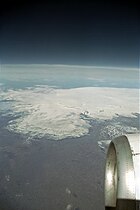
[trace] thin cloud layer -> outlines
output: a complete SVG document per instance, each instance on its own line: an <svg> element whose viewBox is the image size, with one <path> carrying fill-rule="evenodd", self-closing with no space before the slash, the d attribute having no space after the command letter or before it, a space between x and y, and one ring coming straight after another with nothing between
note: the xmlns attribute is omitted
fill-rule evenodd
<svg viewBox="0 0 140 210"><path fill-rule="evenodd" d="M40 138L46 136L48 136L50 139L59 140L69 137L79 137L88 134L90 127L90 119L111 119L112 117L117 115L132 116L134 117L133 113L139 113L138 103L139 91L138 89L104 88L96 87L86 88L64 89L54 89L47 86L36 86L38 87L16 90L9 90L5 92L1 90L0 95L0 100L10 101L10 110L5 107L5 113L7 116L10 112L13 116L19 116L9 122L8 129L15 132L24 134L31 138L35 137Z"/></svg>

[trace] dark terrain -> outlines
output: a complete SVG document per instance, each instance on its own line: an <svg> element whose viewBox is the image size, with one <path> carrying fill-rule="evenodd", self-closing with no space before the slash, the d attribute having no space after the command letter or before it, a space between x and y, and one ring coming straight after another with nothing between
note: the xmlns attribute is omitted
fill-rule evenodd
<svg viewBox="0 0 140 210"><path fill-rule="evenodd" d="M73 138L57 141L48 140L47 137L39 140L26 141L26 137L17 134L11 133L5 127L9 119L4 117L0 117L0 123L1 127L0 132L0 210L77 210L104 210L104 178L105 156L106 151L100 149L98 145L98 140L106 140L109 136L102 131L105 126L110 124L113 125L119 120L124 125L138 126L139 118L128 118L119 116L111 121L108 120L99 122L95 121L91 122L92 126L89 135L74 139Z"/></svg>

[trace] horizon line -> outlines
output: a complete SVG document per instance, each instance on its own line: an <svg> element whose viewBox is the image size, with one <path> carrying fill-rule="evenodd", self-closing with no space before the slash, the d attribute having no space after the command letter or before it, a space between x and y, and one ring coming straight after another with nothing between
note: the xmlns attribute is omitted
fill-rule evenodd
<svg viewBox="0 0 140 210"><path fill-rule="evenodd" d="M38 65L43 66L58 66L62 67L60 66L69 67L81 67L86 68L84 67L89 68L93 68L106 69L104 68L113 69L118 69L122 70L120 69L127 70L133 70L131 69L135 70L139 70L139 67L129 67L113 66L102 66L98 65L100 66L96 65L80 65L76 64L78 65L74 64L53 64L41 63L43 64L37 63L23 63L25 64L21 63L14 63L16 64L12 63L11 64L9 63L1 63L1 65L9 66L10 65L15 65L19 66L17 65L21 66L25 65L26 66L32 66L36 65L40 66Z"/></svg>

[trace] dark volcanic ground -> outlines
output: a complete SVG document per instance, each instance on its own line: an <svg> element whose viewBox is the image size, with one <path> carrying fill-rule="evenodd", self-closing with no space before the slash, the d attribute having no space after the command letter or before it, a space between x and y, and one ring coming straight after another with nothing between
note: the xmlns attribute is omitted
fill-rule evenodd
<svg viewBox="0 0 140 210"><path fill-rule="evenodd" d="M23 136L9 132L5 127L9 119L2 117L0 119L0 193L0 210L98 210L104 210L104 179L105 153L98 147L98 141L110 137L107 133L102 132L104 127L116 123L116 119L105 121L100 123L95 121L91 122L92 126L89 135L74 139L67 139L60 141L47 140L47 138L40 139L40 141L34 141L26 142ZM139 120L137 115L137 118L132 118L118 117L117 120L126 125L139 127Z"/></svg>

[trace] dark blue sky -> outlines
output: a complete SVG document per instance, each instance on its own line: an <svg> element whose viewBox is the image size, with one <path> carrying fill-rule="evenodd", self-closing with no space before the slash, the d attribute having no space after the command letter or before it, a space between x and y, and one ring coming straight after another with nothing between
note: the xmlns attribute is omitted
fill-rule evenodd
<svg viewBox="0 0 140 210"><path fill-rule="evenodd" d="M76 1L59 1L59 3L51 2L43 3L39 1L30 2L32 1L21 0L20 3L13 1L6 1L1 4L0 23L0 59L2 63L41 63L64 64L96 65L97 65L138 67L139 45L139 33L138 6L135 2L124 4L112 1L114 3L99 1L92 3Z"/></svg>

